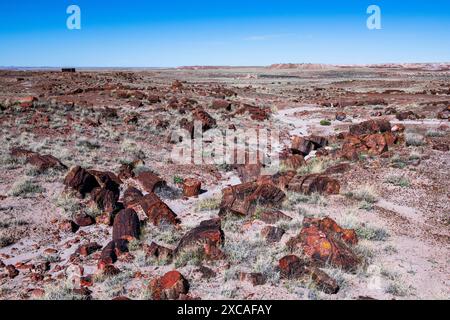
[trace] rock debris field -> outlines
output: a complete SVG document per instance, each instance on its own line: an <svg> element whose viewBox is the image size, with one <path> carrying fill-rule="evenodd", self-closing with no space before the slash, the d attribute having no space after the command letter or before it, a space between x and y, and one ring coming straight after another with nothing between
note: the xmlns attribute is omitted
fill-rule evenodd
<svg viewBox="0 0 450 320"><path fill-rule="evenodd" d="M450 72L448 67L429 69L426 65L332 66L276 65L269 67L108 70L79 70L75 72L15 70L0 71L0 299L181 299L289 299L448 299L450 292L449 255L450 233ZM200 163L180 164L171 157L178 142L171 133L182 129L189 138L222 131L279 130L279 139L262 158L281 159L269 173L265 161L250 162L247 152L242 163L215 163L205 147Z"/></svg>

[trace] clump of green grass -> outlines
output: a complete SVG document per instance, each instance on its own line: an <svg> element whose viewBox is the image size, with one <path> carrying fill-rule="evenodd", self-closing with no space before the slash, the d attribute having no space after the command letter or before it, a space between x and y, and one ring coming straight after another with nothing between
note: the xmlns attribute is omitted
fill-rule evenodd
<svg viewBox="0 0 450 320"><path fill-rule="evenodd" d="M0 248L8 247L9 246L15 243L15 239L12 236L8 235L0 235Z"/></svg>
<svg viewBox="0 0 450 320"><path fill-rule="evenodd" d="M79 148L83 148L89 150L99 149L101 147L100 143L96 140L89 139L83 138L79 138L81 139L77 140L76 144Z"/></svg>
<svg viewBox="0 0 450 320"><path fill-rule="evenodd" d="M343 194L346 196L346 197L360 201L363 201L369 204L374 204L377 200L377 194L373 186L369 185L362 185L362 186L357 189L358 190L349 191Z"/></svg>
<svg viewBox="0 0 450 320"><path fill-rule="evenodd" d="M426 132L426 136L429 137L442 137L446 135L446 132L442 131L434 130L430 129Z"/></svg>
<svg viewBox="0 0 450 320"><path fill-rule="evenodd" d="M395 186L404 187L408 187L410 186L410 182L409 179L403 176L398 176L394 175L386 178L386 182L391 184Z"/></svg>
<svg viewBox="0 0 450 320"><path fill-rule="evenodd" d="M321 126L329 126L331 125L331 121L327 120L321 120L320 123Z"/></svg>
<svg viewBox="0 0 450 320"><path fill-rule="evenodd" d="M199 250L187 250L182 252L177 255L175 262L175 268L178 268L183 267L189 264L189 265L200 266L204 258L204 253L202 249L197 249Z"/></svg>
<svg viewBox="0 0 450 320"><path fill-rule="evenodd" d="M371 241L386 241L389 236L389 234L385 229L373 226L367 225L360 225L355 228L355 230L359 238L364 239Z"/></svg>
<svg viewBox="0 0 450 320"><path fill-rule="evenodd" d="M45 191L45 189L31 180L26 178L23 178L14 183L9 193L12 196L16 197L21 196L25 196L31 194L41 193Z"/></svg>
<svg viewBox="0 0 450 320"><path fill-rule="evenodd" d="M173 179L173 183L176 184L182 184L184 181L184 179L178 176L174 176Z"/></svg>
<svg viewBox="0 0 450 320"><path fill-rule="evenodd" d="M75 293L73 284L68 281L67 281L54 285L49 285L44 287L45 293L41 299L44 300L86 300L86 296L80 295Z"/></svg>
<svg viewBox="0 0 450 320"><path fill-rule="evenodd" d="M301 175L311 174L322 173L330 166L335 162L318 158L313 158L307 162L307 164L299 168L297 171L298 174Z"/></svg>
<svg viewBox="0 0 450 320"><path fill-rule="evenodd" d="M208 198L200 200L197 204L196 206L196 210L199 211L211 211L216 210L220 208L221 200L222 200L220 196L216 196L214 197Z"/></svg>
<svg viewBox="0 0 450 320"><path fill-rule="evenodd" d="M405 139L407 147L408 146L422 146L426 144L426 142L423 136L419 134L409 132L405 134Z"/></svg>
<svg viewBox="0 0 450 320"><path fill-rule="evenodd" d="M386 293L394 295L394 296L403 297L407 296L412 294L413 288L409 286L407 286L400 280L402 279L396 279L389 284L385 290Z"/></svg>
<svg viewBox="0 0 450 320"><path fill-rule="evenodd" d="M68 194L62 193L56 200L56 206L60 208L65 218L69 219L69 220L74 218L77 213L81 210L81 207L79 201L73 197Z"/></svg>

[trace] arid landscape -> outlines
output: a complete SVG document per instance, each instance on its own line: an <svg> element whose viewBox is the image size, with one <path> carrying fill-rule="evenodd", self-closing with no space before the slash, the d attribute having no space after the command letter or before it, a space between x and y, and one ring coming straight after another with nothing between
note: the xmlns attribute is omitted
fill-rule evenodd
<svg viewBox="0 0 450 320"><path fill-rule="evenodd" d="M450 295L450 64L425 64L346 66L303 64L279 64L266 67L188 67L161 69L33 70L0 70L0 300L11 299L247 299L251 300L380 299L448 299ZM268 175L263 162L230 164L205 161L214 155L203 150L203 164L180 164L173 161L171 152L176 145L171 133L181 129L194 136L194 121L200 122L202 133L262 129L279 130L279 143L262 157L281 159L277 169Z"/></svg>

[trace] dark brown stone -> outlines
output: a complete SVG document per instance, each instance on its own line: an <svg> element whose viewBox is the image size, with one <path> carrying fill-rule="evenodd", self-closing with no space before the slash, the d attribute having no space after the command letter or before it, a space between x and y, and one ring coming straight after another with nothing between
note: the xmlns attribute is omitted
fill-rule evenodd
<svg viewBox="0 0 450 320"><path fill-rule="evenodd" d="M64 185L67 187L77 191L83 196L87 193L90 193L94 188L99 187L99 185L95 177L86 170L78 166L74 166L69 172L66 176L64 180Z"/></svg>
<svg viewBox="0 0 450 320"><path fill-rule="evenodd" d="M134 239L138 239L140 235L140 224L138 216L133 209L127 208L129 209L124 209L120 211L117 215L114 220L113 229L113 240L115 241L121 239L130 241Z"/></svg>
<svg viewBox="0 0 450 320"><path fill-rule="evenodd" d="M271 243L275 243L280 241L285 232L286 231L281 228L272 226L265 226L261 231L261 235L267 242Z"/></svg>

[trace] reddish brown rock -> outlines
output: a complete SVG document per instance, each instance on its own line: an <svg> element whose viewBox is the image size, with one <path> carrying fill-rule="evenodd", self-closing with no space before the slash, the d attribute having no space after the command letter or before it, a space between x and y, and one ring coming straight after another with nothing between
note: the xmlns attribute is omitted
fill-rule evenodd
<svg viewBox="0 0 450 320"><path fill-rule="evenodd" d="M421 118L421 117L412 111L403 111L405 112L400 112L396 114L396 118L400 121L409 120L416 120Z"/></svg>
<svg viewBox="0 0 450 320"><path fill-rule="evenodd" d="M224 241L224 233L220 225L220 219L214 219L201 222L199 226L192 229L182 237L174 251L174 255L178 255L182 252L189 251L194 251L203 254L206 258L215 259L222 258L223 254L220 249Z"/></svg>
<svg viewBox="0 0 450 320"><path fill-rule="evenodd" d="M38 101L38 98L33 96L27 96L18 99L17 102L22 108L30 108L34 106L34 103Z"/></svg>
<svg viewBox="0 0 450 320"><path fill-rule="evenodd" d="M252 182L256 180L260 175L261 174L262 166L260 163L252 164L248 163L244 165L238 165L236 169L240 179L243 183L248 182Z"/></svg>
<svg viewBox="0 0 450 320"><path fill-rule="evenodd" d="M256 273L240 272L239 275L239 280L241 281L245 281L250 282L253 286L264 285L266 282L266 277L261 273Z"/></svg>
<svg viewBox="0 0 450 320"><path fill-rule="evenodd" d="M12 279L13 278L17 277L19 274L19 272L14 265L7 265L6 268L7 274L8 272L8 277Z"/></svg>
<svg viewBox="0 0 450 320"><path fill-rule="evenodd" d="M98 269L103 270L107 265L111 265L115 263L117 260L117 255L115 249L115 242L111 240L103 249L97 265Z"/></svg>
<svg viewBox="0 0 450 320"><path fill-rule="evenodd" d="M170 224L175 225L179 224L180 222L176 215L157 195L153 193L149 193L142 198L138 205L143 211L152 223L156 226L166 223Z"/></svg>
<svg viewBox="0 0 450 320"><path fill-rule="evenodd" d="M272 226L265 226L261 231L261 236L269 243L275 243L280 241L285 232L286 231L281 228Z"/></svg>
<svg viewBox="0 0 450 320"><path fill-rule="evenodd" d="M76 253L80 254L80 256L86 257L102 248L98 243L94 242L89 242L89 243L81 245L80 245L76 251Z"/></svg>
<svg viewBox="0 0 450 320"><path fill-rule="evenodd" d="M287 157L281 161L281 165L290 170L296 170L301 167L307 164L303 156L299 154L295 154Z"/></svg>
<svg viewBox="0 0 450 320"><path fill-rule="evenodd" d="M251 215L254 213L257 204L266 207L273 207L281 204L285 197L285 193L273 184L265 182L257 183L259 182L250 182L232 186L222 189L222 202L221 202L219 215L225 215L229 212L240 215Z"/></svg>
<svg viewBox="0 0 450 320"><path fill-rule="evenodd" d="M212 102L211 108L219 110L225 110L230 111L231 109L231 104L229 101L221 99L217 99Z"/></svg>
<svg viewBox="0 0 450 320"><path fill-rule="evenodd" d="M391 131L394 132L404 132L406 128L405 127L403 124L396 124L392 127Z"/></svg>
<svg viewBox="0 0 450 320"><path fill-rule="evenodd" d="M436 150L444 152L448 152L450 149L449 145L444 143L440 143L438 144L434 144L432 148L434 149L432 150Z"/></svg>
<svg viewBox="0 0 450 320"><path fill-rule="evenodd" d="M350 170L351 169L351 165L348 163L340 163L336 165L330 167L325 170L324 174L339 174L344 173Z"/></svg>
<svg viewBox="0 0 450 320"><path fill-rule="evenodd" d="M288 184L288 190L290 191L307 194L315 193L326 194L339 194L340 189L340 185L338 181L327 176L318 174L310 174L302 177L298 176L294 177Z"/></svg>
<svg viewBox="0 0 450 320"><path fill-rule="evenodd" d="M279 268L281 277L284 278L289 279L298 278L302 276L306 273L306 262L302 260L298 257L294 255L287 255L279 260Z"/></svg>
<svg viewBox="0 0 450 320"><path fill-rule="evenodd" d="M199 195L201 188L201 181L197 180L199 179L190 178L186 178L188 179L184 179L183 186L183 195L186 197L195 197Z"/></svg>
<svg viewBox="0 0 450 320"><path fill-rule="evenodd" d="M146 254L146 256L155 258L156 259L160 261L168 262L172 261L173 255L173 250L157 244L157 243L153 242L149 245L144 245L144 250Z"/></svg>
<svg viewBox="0 0 450 320"><path fill-rule="evenodd" d="M172 90L177 91L182 89L183 88L183 84L178 80L174 80L176 81L173 81L172 86L171 85Z"/></svg>
<svg viewBox="0 0 450 320"><path fill-rule="evenodd" d="M391 125L389 121L384 119L378 119L376 120L369 120L362 122L358 124L351 125L349 130L350 134L356 135L360 135L371 134L387 132L391 131Z"/></svg>
<svg viewBox="0 0 450 320"><path fill-rule="evenodd" d="M306 226L314 225L319 227L319 229L328 234L333 234L331 235L336 236L345 242L349 244L354 245L358 243L358 238L355 230L351 229L346 229L339 226L333 219L327 217L322 219L306 218L304 219L303 224Z"/></svg>
<svg viewBox="0 0 450 320"><path fill-rule="evenodd" d="M74 220L77 225L81 227L85 227L93 225L97 222L95 220L92 216L82 213L80 213L75 216Z"/></svg>
<svg viewBox="0 0 450 320"><path fill-rule="evenodd" d="M216 126L216 120L212 117L205 111L201 109L195 109L193 112L193 122L197 121L201 122L203 132L213 128Z"/></svg>
<svg viewBox="0 0 450 320"><path fill-rule="evenodd" d="M74 166L69 172L66 176L64 180L64 185L68 188L70 188L80 193L83 197L86 193L90 193L94 188L99 187L99 185L95 177L86 170L78 166Z"/></svg>
<svg viewBox="0 0 450 320"><path fill-rule="evenodd" d="M315 284L317 288L318 289L328 294L337 294L340 288L336 281L328 275L328 274L321 270L316 267L307 267L307 272Z"/></svg>
<svg viewBox="0 0 450 320"><path fill-rule="evenodd" d="M189 289L189 285L188 281L184 278L182 274L175 270L167 273L163 276L152 280L149 285L149 289L151 296L153 300L175 300L180 298L180 295L184 295L188 293Z"/></svg>
<svg viewBox="0 0 450 320"><path fill-rule="evenodd" d="M140 183L142 187L145 191L150 193L154 192L157 188L164 187L166 184L166 182L160 178L160 177L153 173L149 171L145 171L140 173L136 176L136 180Z"/></svg>
<svg viewBox="0 0 450 320"><path fill-rule="evenodd" d="M96 204L97 208L104 212L108 213L112 213L114 211L118 208L118 202L120 191L118 190L111 190L104 188L95 188L91 193L91 197L92 201Z"/></svg>
<svg viewBox="0 0 450 320"><path fill-rule="evenodd" d="M42 155L36 152L31 151L21 148L12 148L10 151L11 156L17 158L25 158L25 162L35 167L39 172L43 172L51 168L58 170L66 170L67 168L60 160L55 157L51 155Z"/></svg>
<svg viewBox="0 0 450 320"><path fill-rule="evenodd" d="M314 144L309 140L299 136L294 136L292 140L291 149L292 153L297 154L299 154L303 156L307 156L314 148Z"/></svg>
<svg viewBox="0 0 450 320"><path fill-rule="evenodd" d="M143 195L141 191L133 187L128 187L124 192L122 197L122 201L125 208L133 207L141 201L143 197Z"/></svg>
<svg viewBox="0 0 450 320"><path fill-rule="evenodd" d="M388 144L384 135L382 134L372 134L363 138L363 142L366 146L368 149L369 154L378 155L382 154L384 152L388 151Z"/></svg>
<svg viewBox="0 0 450 320"><path fill-rule="evenodd" d="M288 248L293 252L297 250L301 251L306 256L310 258L313 263L319 266L324 266L329 263L333 266L342 268L345 270L354 270L360 262L360 260L346 244L332 233L328 234L315 225L303 227L299 235L290 239L287 243Z"/></svg>
<svg viewBox="0 0 450 320"><path fill-rule="evenodd" d="M115 241L121 239L130 241L134 239L138 239L140 234L140 224L138 216L133 209L127 208L129 209L124 209L120 211L117 215L114 220L113 229L113 240Z"/></svg>
<svg viewBox="0 0 450 320"><path fill-rule="evenodd" d="M334 279L324 272L316 267L308 265L307 262L294 255L288 255L279 260L279 268L281 277L287 279L298 279L307 276L311 277L318 289L328 294L335 294L339 291L339 287Z"/></svg>
<svg viewBox="0 0 450 320"><path fill-rule="evenodd" d="M256 121L260 121L268 120L270 117L270 112L269 110L260 108L260 107L247 104L241 104L241 105L234 113L234 115L242 115L247 113L249 114L251 119Z"/></svg>

